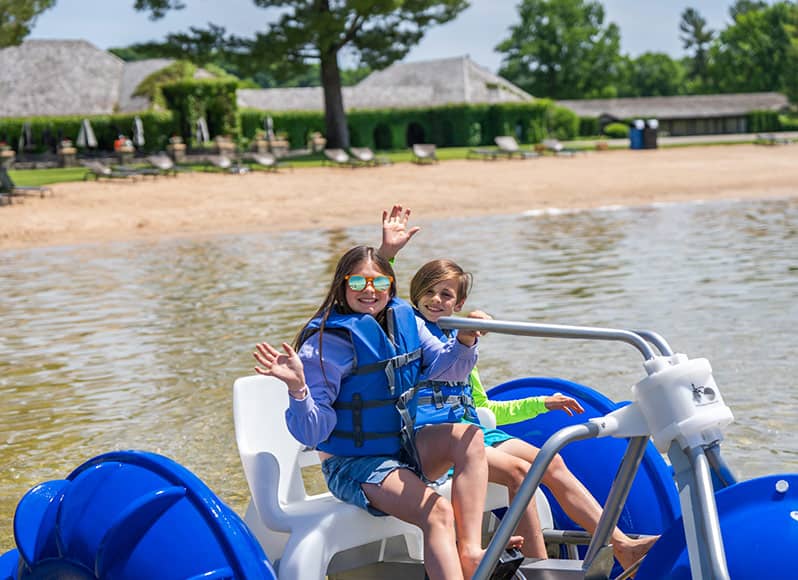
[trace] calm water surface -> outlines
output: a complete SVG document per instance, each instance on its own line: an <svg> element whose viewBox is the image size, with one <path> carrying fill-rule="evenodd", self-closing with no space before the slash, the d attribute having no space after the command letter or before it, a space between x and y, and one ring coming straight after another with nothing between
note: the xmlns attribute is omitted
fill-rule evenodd
<svg viewBox="0 0 798 580"><path fill-rule="evenodd" d="M241 514L248 496L233 437L231 389L234 378L252 372L251 349L257 340L288 341L321 300L339 254L354 244L379 242L377 219L373 227L148 243L133 243L0 252L0 466L0 553L12 547L12 516L19 498L37 482L62 478L86 459L109 450L134 448L164 453L192 470ZM798 470L798 456L795 328L798 324L798 199L755 202L720 202L427 222L399 262L400 293L405 296L412 272L429 258L452 257L475 274L476 283L468 307L485 309L499 319L656 330L675 350L711 360L717 382L737 418L727 431L724 454L740 478ZM629 399L629 387L644 376L639 353L627 345L489 335L483 342L479 367L487 385L527 375L559 376L594 386L615 400Z"/></svg>

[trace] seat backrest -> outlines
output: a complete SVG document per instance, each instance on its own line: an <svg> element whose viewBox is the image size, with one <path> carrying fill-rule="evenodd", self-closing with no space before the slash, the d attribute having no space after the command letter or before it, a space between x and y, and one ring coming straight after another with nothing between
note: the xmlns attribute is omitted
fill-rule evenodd
<svg viewBox="0 0 798 580"><path fill-rule="evenodd" d="M563 149L563 145L559 141L555 139L545 139L542 143L545 147L553 151L559 151Z"/></svg>
<svg viewBox="0 0 798 580"><path fill-rule="evenodd" d="M357 148L353 147L349 149L355 157L361 161L370 161L374 159L374 154L372 150L368 148Z"/></svg>
<svg viewBox="0 0 798 580"><path fill-rule="evenodd" d="M413 151L416 156L421 158L428 157L434 157L436 150L436 146L433 144L413 144Z"/></svg>
<svg viewBox="0 0 798 580"><path fill-rule="evenodd" d="M86 160L88 161L83 161L83 165L96 174L101 175L108 175L111 173L111 169L103 164L97 161L90 161Z"/></svg>
<svg viewBox="0 0 798 580"><path fill-rule="evenodd" d="M325 149L324 152L325 156L332 161L339 163L345 163L349 161L349 155L342 149Z"/></svg>
<svg viewBox="0 0 798 580"><path fill-rule="evenodd" d="M515 138L511 136L497 136L494 140L496 144L501 150L506 151L519 151L519 146Z"/></svg>
<svg viewBox="0 0 798 580"><path fill-rule="evenodd" d="M252 157L256 162L262 165L267 166L274 165L276 161L275 156L271 153L265 152L267 153L263 153L253 154Z"/></svg>
<svg viewBox="0 0 798 580"><path fill-rule="evenodd" d="M288 396L286 384L276 378L258 375L253 375L237 379L234 384L234 422L237 444L252 495L261 494L266 489L270 494L275 494L280 506L307 498L302 478L300 454L306 454L318 461L317 452L303 452L304 447L288 432L285 420L285 412L288 407ZM260 469L252 473L252 462L264 454L270 457L274 463L266 473Z"/></svg>

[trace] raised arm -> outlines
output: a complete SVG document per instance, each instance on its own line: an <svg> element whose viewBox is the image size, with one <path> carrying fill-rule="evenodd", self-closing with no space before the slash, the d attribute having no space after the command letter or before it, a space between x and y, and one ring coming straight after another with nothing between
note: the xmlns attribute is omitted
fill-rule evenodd
<svg viewBox="0 0 798 580"><path fill-rule="evenodd" d="M383 211L382 216L382 242L380 247L377 252L384 257L393 260L398 253L421 228L416 226L408 228L408 223L411 211L410 209L405 209L400 205L394 205L390 211Z"/></svg>

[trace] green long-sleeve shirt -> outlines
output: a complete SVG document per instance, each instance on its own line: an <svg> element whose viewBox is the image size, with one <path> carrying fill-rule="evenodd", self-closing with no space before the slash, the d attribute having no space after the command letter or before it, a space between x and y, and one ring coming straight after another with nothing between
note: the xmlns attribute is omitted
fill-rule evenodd
<svg viewBox="0 0 798 580"><path fill-rule="evenodd" d="M472 396L475 407L486 407L495 414L497 426L507 424L520 422L537 416L548 411L545 405L545 397L529 397L521 399L502 401L493 400L488 397L480 379L477 367L473 367L469 379L472 389Z"/></svg>

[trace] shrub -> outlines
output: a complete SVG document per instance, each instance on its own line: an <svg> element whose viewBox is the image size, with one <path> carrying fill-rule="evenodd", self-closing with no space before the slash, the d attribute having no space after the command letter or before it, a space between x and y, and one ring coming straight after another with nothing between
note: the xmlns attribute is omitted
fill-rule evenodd
<svg viewBox="0 0 798 580"><path fill-rule="evenodd" d="M629 127L625 124L616 122L614 123L610 123L605 126L603 130L603 134L610 138L620 139L629 137Z"/></svg>

